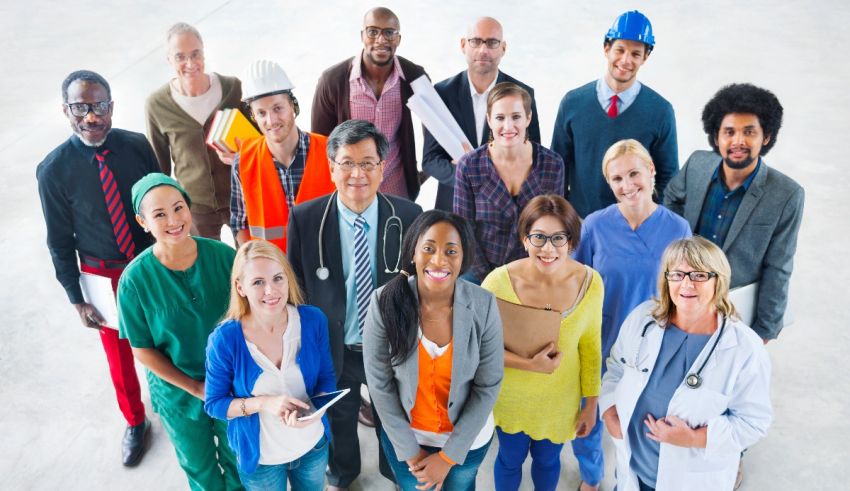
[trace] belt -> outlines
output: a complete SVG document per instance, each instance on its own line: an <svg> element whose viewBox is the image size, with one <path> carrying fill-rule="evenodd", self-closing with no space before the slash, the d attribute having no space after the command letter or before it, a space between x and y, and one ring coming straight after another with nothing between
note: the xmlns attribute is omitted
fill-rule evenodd
<svg viewBox="0 0 850 491"><path fill-rule="evenodd" d="M363 350L363 345L361 344L346 344L345 347L347 349L354 352L362 352Z"/></svg>
<svg viewBox="0 0 850 491"><path fill-rule="evenodd" d="M105 260L83 255L80 255L80 261L81 263L93 268L114 269L124 269L129 262L129 260Z"/></svg>

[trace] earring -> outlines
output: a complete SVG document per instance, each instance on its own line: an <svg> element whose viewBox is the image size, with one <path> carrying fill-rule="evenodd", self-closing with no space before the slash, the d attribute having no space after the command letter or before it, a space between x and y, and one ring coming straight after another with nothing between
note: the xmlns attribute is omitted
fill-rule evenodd
<svg viewBox="0 0 850 491"><path fill-rule="evenodd" d="M529 135L527 130L526 130L523 143L528 143L529 139Z"/></svg>
<svg viewBox="0 0 850 491"><path fill-rule="evenodd" d="M493 133L494 132L490 131L488 137L488 145L492 146L494 139Z"/></svg>
<svg viewBox="0 0 850 491"><path fill-rule="evenodd" d="M145 233L149 233L149 229L146 227L144 227L143 230Z"/></svg>

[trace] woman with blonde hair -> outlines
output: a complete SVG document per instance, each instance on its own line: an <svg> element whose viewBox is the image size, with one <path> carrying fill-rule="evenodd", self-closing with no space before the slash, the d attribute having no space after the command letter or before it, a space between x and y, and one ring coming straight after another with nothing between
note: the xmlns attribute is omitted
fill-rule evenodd
<svg viewBox="0 0 850 491"><path fill-rule="evenodd" d="M328 457L329 426L325 415L301 422L298 417L314 409L309 403L310 397L335 390L335 379L327 334L327 318L318 308L302 304L303 297L290 264L277 246L264 240L253 240L244 244L237 252L231 276L231 300L225 319L210 336L207 348L205 411L215 418L228 421L227 439L236 453L240 478L247 489L286 489L287 479L294 490L322 489Z"/></svg>
<svg viewBox="0 0 850 491"><path fill-rule="evenodd" d="M659 298L639 305L627 318L611 351L599 401L602 418L615 443L617 486L620 491L667 490L732 490L734 485L741 451L764 437L773 417L769 395L770 363L761 339L739 319L728 295L731 273L728 261L720 248L701 236L674 241L664 252L658 277Z"/></svg>
<svg viewBox="0 0 850 491"><path fill-rule="evenodd" d="M655 167L648 151L636 140L628 139L616 142L605 153L602 163L602 173L616 198L616 203L588 215L582 225L582 240L575 253L576 260L594 268L601 275L605 289L602 326L602 358L607 358L624 319L638 305L654 296L660 258L666 247L675 240L691 236L691 230L686 220L662 206L655 203L652 196L655 185ZM604 466L602 443L602 425L596 425L590 434L571 443L581 465L583 481L591 487L601 482Z"/></svg>

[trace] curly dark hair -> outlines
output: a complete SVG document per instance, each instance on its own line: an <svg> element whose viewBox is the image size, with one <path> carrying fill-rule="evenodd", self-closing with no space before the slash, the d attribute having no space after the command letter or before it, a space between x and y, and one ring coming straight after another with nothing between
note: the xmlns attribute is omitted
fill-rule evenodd
<svg viewBox="0 0 850 491"><path fill-rule="evenodd" d="M765 137L769 137L769 142L762 147L760 155L766 155L776 142L778 134L782 124L783 108L778 99L773 93L765 89L745 83L727 85L719 90L705 106L702 115L703 128L707 135L709 143L716 153L719 150L715 140L719 133L721 122L726 115L731 113L752 114L757 116Z"/></svg>

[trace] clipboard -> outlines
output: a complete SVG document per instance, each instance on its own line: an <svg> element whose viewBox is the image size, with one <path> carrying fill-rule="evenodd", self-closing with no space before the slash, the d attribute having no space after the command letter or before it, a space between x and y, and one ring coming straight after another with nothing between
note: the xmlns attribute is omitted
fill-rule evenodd
<svg viewBox="0 0 850 491"><path fill-rule="evenodd" d="M733 304L743 323L751 327L756 319L759 287L759 282L755 282L729 290L729 299ZM792 307L790 294L789 293L785 311L782 320L782 327L786 327L794 322L794 311Z"/></svg>
<svg viewBox="0 0 850 491"><path fill-rule="evenodd" d="M517 304L497 298L497 302L503 326L503 333L505 349L526 358L530 358L550 343L558 343L562 317L561 312Z"/></svg>

